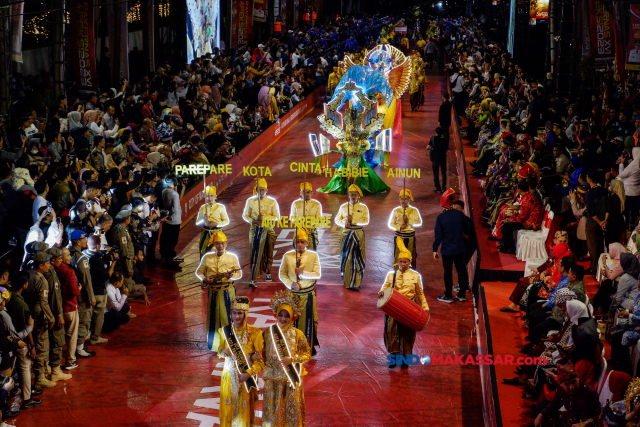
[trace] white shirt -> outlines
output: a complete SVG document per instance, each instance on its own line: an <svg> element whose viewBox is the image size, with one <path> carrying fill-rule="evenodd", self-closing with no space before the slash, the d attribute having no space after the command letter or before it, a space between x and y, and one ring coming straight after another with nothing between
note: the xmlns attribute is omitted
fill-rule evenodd
<svg viewBox="0 0 640 427"><path fill-rule="evenodd" d="M114 286L108 281L106 287L107 296L107 300L105 308L105 313L106 313L112 310L119 312L124 305L127 299L127 295L122 294L120 290Z"/></svg>
<svg viewBox="0 0 640 427"><path fill-rule="evenodd" d="M296 53L292 53L294 54L291 56L292 63L292 67L294 67L298 65L298 60L299 62L300 55Z"/></svg>
<svg viewBox="0 0 640 427"><path fill-rule="evenodd" d="M619 175L617 179L620 179L623 183L626 196L640 196L640 147L635 147L632 149L633 161L625 168L623 164L619 164Z"/></svg>
<svg viewBox="0 0 640 427"><path fill-rule="evenodd" d="M39 194L33 203L32 212L33 221L35 224L38 220L40 216L37 211L42 207L47 205L47 200L41 196Z"/></svg>

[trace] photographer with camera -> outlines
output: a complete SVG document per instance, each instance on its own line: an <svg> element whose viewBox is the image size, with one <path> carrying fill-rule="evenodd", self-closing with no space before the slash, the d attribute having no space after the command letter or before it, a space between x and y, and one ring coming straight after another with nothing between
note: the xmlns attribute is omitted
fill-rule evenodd
<svg viewBox="0 0 640 427"><path fill-rule="evenodd" d="M99 249L102 250L109 246L108 240L106 234L110 229L113 223L113 219L110 215L106 214L99 218L97 223L94 229L94 234L100 238L101 243Z"/></svg>
<svg viewBox="0 0 640 427"><path fill-rule="evenodd" d="M108 339L101 337L101 333L104 320L104 314L106 303L106 284L116 268L116 264L119 258L118 253L109 247L101 250L101 245L100 236L92 235L87 238L87 249L83 252L89 259L89 263L94 296L96 300L96 304L93 310L91 318L91 329L90 344L93 345L106 343Z"/></svg>

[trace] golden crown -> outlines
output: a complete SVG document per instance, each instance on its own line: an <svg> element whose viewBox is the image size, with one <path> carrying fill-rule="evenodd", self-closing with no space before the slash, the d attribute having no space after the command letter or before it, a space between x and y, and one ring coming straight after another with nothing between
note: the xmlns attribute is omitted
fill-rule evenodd
<svg viewBox="0 0 640 427"><path fill-rule="evenodd" d="M271 300L269 305L274 314L277 315L278 313L278 309L281 305L286 304L292 307L294 316L300 316L301 310L301 302L298 296L289 290L279 290L281 291L276 291Z"/></svg>

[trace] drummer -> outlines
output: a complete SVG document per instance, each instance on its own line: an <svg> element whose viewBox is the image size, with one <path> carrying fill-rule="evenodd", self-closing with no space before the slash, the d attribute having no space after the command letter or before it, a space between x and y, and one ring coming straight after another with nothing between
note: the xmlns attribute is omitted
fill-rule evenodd
<svg viewBox="0 0 640 427"><path fill-rule="evenodd" d="M396 237L396 243L400 251L398 257L398 269L387 274L385 281L378 295L382 298L386 289L391 287L402 295L406 297L420 305L424 311L429 312L429 307L423 291L421 275L411 268L412 254L405 246L402 238ZM404 325L385 313L385 321L384 340L387 351L391 354L407 356L413 354L413 346L415 341L416 331ZM403 362L401 368L406 370L409 366ZM390 369L395 368L397 364L388 365Z"/></svg>

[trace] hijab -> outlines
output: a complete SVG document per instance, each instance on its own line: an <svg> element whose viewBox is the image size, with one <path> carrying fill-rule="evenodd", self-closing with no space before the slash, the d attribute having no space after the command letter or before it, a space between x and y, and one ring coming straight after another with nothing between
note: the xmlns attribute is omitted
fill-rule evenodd
<svg viewBox="0 0 640 427"><path fill-rule="evenodd" d="M87 111L86 111L83 117L82 121L86 126L89 121L90 116L91 117L95 123L99 114L97 110L89 110ZM100 124L98 123L97 123L98 125Z"/></svg>
<svg viewBox="0 0 640 427"><path fill-rule="evenodd" d="M81 118L82 120L82 115L79 111L74 111L69 113L67 117L68 119L69 131L70 131L76 128L82 127Z"/></svg>
<svg viewBox="0 0 640 427"><path fill-rule="evenodd" d="M620 264L625 274L629 274L631 276L636 280L640 274L640 264L636 256L632 254L628 253L620 253Z"/></svg>
<svg viewBox="0 0 640 427"><path fill-rule="evenodd" d="M589 312L585 304L578 300L570 300L566 302L567 316L573 325L578 325L578 319L586 317L590 317Z"/></svg>
<svg viewBox="0 0 640 427"><path fill-rule="evenodd" d="M609 256L613 261L613 265L611 271L607 275L607 279L613 280L621 276L624 272L620 264L620 258L621 254L628 253L628 250L621 244L616 242L609 245Z"/></svg>
<svg viewBox="0 0 640 427"><path fill-rule="evenodd" d="M624 185L621 180L615 179L611 180L611 181L609 186L610 190L618 196L620 200L621 208L621 212L623 212L625 208L625 201L626 197L625 196Z"/></svg>

